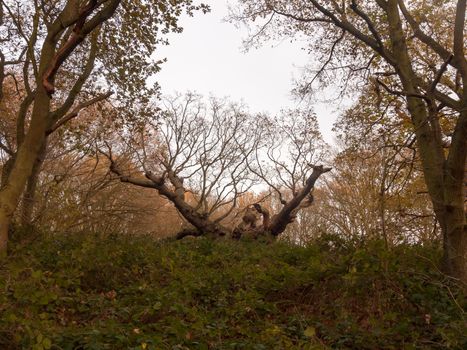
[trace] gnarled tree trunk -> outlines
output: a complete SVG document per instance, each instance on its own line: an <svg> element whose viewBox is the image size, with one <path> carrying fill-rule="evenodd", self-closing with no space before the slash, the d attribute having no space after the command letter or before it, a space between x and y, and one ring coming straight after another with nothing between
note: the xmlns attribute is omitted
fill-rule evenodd
<svg viewBox="0 0 467 350"><path fill-rule="evenodd" d="M284 206L280 211L280 212L273 216L269 225L266 230L270 232L273 236L277 236L285 230L288 224L294 221L298 210L302 208L306 197L310 196L310 193L319 177L323 174L330 171L330 168L325 168L322 166L315 166L312 173L308 179L307 179L305 187L295 194L293 198L288 202ZM304 206L312 205L313 197L310 197Z"/></svg>
<svg viewBox="0 0 467 350"><path fill-rule="evenodd" d="M307 180L305 187L298 191L289 202L285 203L282 209L275 215L271 219L269 211L258 204L253 205L257 211L263 215L263 221L261 225L257 226L238 225L233 231L212 219L204 213L200 213L193 207L185 201L185 190L183 186L183 181L171 171L168 171L166 176L157 176L148 171L145 175L147 179L125 176L123 172L118 168L110 153L108 156L111 163L110 167L111 171L119 177L122 182L127 182L137 186L156 189L160 195L170 200L179 212L195 229L185 229L176 236L180 239L190 235L195 236L209 235L214 237L225 236L231 233L233 238L238 239L247 234L257 237L265 235L275 237L283 233L289 223L294 221L298 210L311 204L313 199L310 193L319 177L332 169L321 166L315 166L312 173ZM170 188L166 183L167 178L172 186Z"/></svg>

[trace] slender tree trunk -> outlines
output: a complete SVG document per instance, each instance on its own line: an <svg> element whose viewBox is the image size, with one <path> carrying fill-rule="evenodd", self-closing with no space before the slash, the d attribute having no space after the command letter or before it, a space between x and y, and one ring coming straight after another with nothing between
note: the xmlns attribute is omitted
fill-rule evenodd
<svg viewBox="0 0 467 350"><path fill-rule="evenodd" d="M386 199L384 187L383 182L379 195L379 201L380 199L379 208L380 212L381 228L382 235L385 243L385 249L389 251L389 241L386 224Z"/></svg>
<svg viewBox="0 0 467 350"><path fill-rule="evenodd" d="M383 146L383 157L382 168L383 166L382 172L379 195L379 206L381 225L381 230L382 234L385 244L385 249L389 251L389 241L387 229L386 224L386 182L388 174L388 164L386 160L386 150Z"/></svg>
<svg viewBox="0 0 467 350"><path fill-rule="evenodd" d="M8 230L10 221L8 216L6 216L6 213L1 210L0 211L0 259L5 257L7 252L8 236Z"/></svg>
<svg viewBox="0 0 467 350"><path fill-rule="evenodd" d="M446 210L446 223L443 231L444 253L443 260L444 270L452 276L460 279L465 282L467 282L467 268L466 264L467 240L467 234L465 226L465 215L464 210L460 210L457 208L452 207Z"/></svg>
<svg viewBox="0 0 467 350"><path fill-rule="evenodd" d="M21 222L22 226L31 226L33 221L33 215L36 197L36 190L39 177L46 154L46 150L47 140L41 148L38 156L36 160L32 169L32 172L28 179L26 189L23 195L22 211L21 216Z"/></svg>

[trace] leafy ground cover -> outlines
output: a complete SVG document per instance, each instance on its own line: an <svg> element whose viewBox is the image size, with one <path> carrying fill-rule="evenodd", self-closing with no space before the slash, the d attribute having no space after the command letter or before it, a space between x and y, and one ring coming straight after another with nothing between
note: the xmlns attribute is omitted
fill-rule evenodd
<svg viewBox="0 0 467 350"><path fill-rule="evenodd" d="M378 241L359 248L331 239L323 239L308 247L299 247L280 242L269 244L259 242L211 240L204 238L174 242L161 242L149 237L83 235L46 237L14 253L0 268L0 349L309 349L467 349L467 330L465 316L466 299L459 287L434 268L440 253L435 247L401 246L386 252Z"/></svg>

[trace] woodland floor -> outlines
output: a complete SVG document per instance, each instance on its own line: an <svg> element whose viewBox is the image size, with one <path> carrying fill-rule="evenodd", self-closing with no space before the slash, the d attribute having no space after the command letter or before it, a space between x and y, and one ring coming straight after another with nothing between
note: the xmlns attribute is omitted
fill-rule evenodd
<svg viewBox="0 0 467 350"><path fill-rule="evenodd" d="M150 237L82 235L49 235L21 249L13 247L12 255L0 267L0 349L309 349L467 349L466 300L459 287L435 268L440 252L434 247L400 246L386 252L378 241L359 248L331 238L322 239L305 248L279 242L268 244L257 242L219 240L215 241L203 238L161 242Z"/></svg>

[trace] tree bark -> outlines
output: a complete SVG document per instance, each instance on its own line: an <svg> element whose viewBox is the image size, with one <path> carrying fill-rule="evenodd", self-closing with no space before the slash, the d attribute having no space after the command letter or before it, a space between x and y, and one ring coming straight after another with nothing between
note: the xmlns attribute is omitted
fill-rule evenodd
<svg viewBox="0 0 467 350"><path fill-rule="evenodd" d="M194 208L185 201L184 196L185 191L181 181L169 171L169 177L171 177L171 182L175 185L175 190L170 190L164 183L163 179L156 177L150 173L146 174L147 178L153 183L154 187L159 193L161 195L165 197L171 201L182 216L201 233L205 234L219 236L224 236L228 234L229 230L221 225L210 220L205 214L197 212Z"/></svg>
<svg viewBox="0 0 467 350"><path fill-rule="evenodd" d="M193 236L210 235L216 237L229 235L232 230L210 219L208 215L199 212L193 207L185 201L183 182L180 178L175 175L173 171L169 170L166 176L157 176L150 172L145 173L146 179L127 176L120 170L112 157L110 146L107 156L110 162L110 170L119 177L120 181L129 183L140 187L151 188L157 190L159 194L171 201L180 214L196 229L194 230L184 230L177 235L178 240L192 234ZM233 239L239 239L242 235L251 233L255 238L263 235L276 237L282 233L286 228L295 218L296 213L300 209L304 199L309 195L316 182L321 175L332 170L321 166L314 166L313 171L307 180L305 187L298 191L289 202L285 204L281 211L270 219L269 211L258 204L253 204L257 211L263 215L263 225L256 227L247 227L245 228L240 225L233 230L232 235ZM169 188L166 184L167 176L174 188Z"/></svg>
<svg viewBox="0 0 467 350"><path fill-rule="evenodd" d="M31 121L27 132L18 148L14 162L7 180L3 187L0 190L0 230L2 242L0 249L0 254L6 255L8 238L8 230L11 219L20 199L27 181L41 148L45 141L47 131L51 124L50 113L50 107L51 97L47 92L42 84L38 84L31 116ZM42 75L47 68L50 61L54 55L56 43L47 38L44 43L41 51L40 58L39 75Z"/></svg>
<svg viewBox="0 0 467 350"><path fill-rule="evenodd" d="M8 238L8 231L12 216L17 206L27 180L31 173L36 159L45 140L47 130L49 126L48 121L50 102L50 98L43 88L39 86L32 114L31 123L28 131L23 142L19 148L13 166L6 182L0 191L0 255L6 255Z"/></svg>
<svg viewBox="0 0 467 350"><path fill-rule="evenodd" d="M323 174L330 171L332 168L325 168L322 166L316 166L313 171L309 178L307 179L305 187L300 191L287 203L284 206L279 213L273 216L269 225L269 227L265 228L268 231L274 236L276 237L285 231L288 224L292 222L295 218L296 213L303 201L310 193L319 177Z"/></svg>
<svg viewBox="0 0 467 350"><path fill-rule="evenodd" d="M27 185L25 191L23 195L23 199L21 217L21 226L31 226L33 223L33 217L34 209L36 198L36 191L37 185L41 171L42 166L45 159L46 153L47 137L36 159L33 167L32 172L27 181Z"/></svg>
<svg viewBox="0 0 467 350"><path fill-rule="evenodd" d="M68 1L63 9L52 23L47 26L47 34L41 49L38 70L36 78L38 78L29 128L18 148L11 171L5 184L0 190L0 255L6 255L8 240L8 228L13 214L18 204L27 181L33 170L34 165L40 154L49 130L53 127L54 117L50 112L51 97L54 92L55 77L60 67L83 41L86 37L114 14L122 0L108 0L101 9L92 16L94 10L100 6L97 1L92 0L85 6L76 11L76 1ZM73 25L73 33L63 45L57 49L61 35L65 30ZM69 99L74 102L74 97L69 95ZM79 81L77 86L82 87Z"/></svg>
<svg viewBox="0 0 467 350"><path fill-rule="evenodd" d="M0 189L4 187L6 185L8 178L10 174L15 161L16 155L14 154L11 156L10 156L3 166L2 170L0 186Z"/></svg>
<svg viewBox="0 0 467 350"><path fill-rule="evenodd" d="M4 258L5 257L7 253L8 237L9 224L10 222L9 218L4 211L0 210L0 259Z"/></svg>
<svg viewBox="0 0 467 350"><path fill-rule="evenodd" d="M415 83L417 79L411 64L400 17L397 0L388 0L387 5L387 12L389 24L389 31L394 55L397 59L396 69L404 89L407 93L407 106L412 118L415 133L426 185L438 220L443 234L444 258L443 266L448 274L467 283L467 255L466 216L463 201L463 184L467 154L467 127L466 94L464 90L464 99L447 160L444 154L443 145L439 131L439 122L435 114L430 113L430 107L424 99L416 96L419 92Z"/></svg>
<svg viewBox="0 0 467 350"><path fill-rule="evenodd" d="M456 154L450 153L444 167L444 207L441 213L444 214L444 226L442 226L444 247L444 268L450 275L459 278L467 285L467 215L464 200L464 181L466 181L467 147L467 102L467 92L464 91L464 103L459 122L455 132L465 136L466 138L457 140L461 145L455 145L456 140L454 135L451 147L456 147Z"/></svg>

